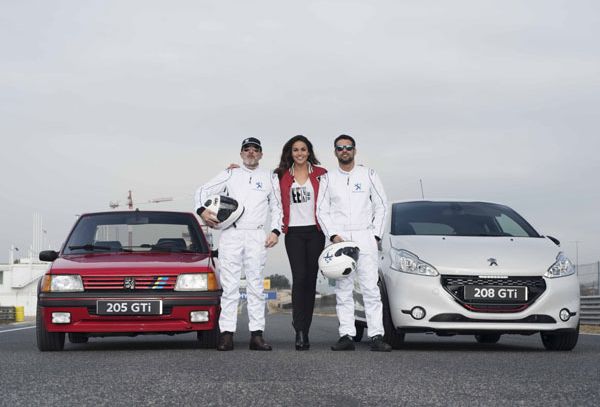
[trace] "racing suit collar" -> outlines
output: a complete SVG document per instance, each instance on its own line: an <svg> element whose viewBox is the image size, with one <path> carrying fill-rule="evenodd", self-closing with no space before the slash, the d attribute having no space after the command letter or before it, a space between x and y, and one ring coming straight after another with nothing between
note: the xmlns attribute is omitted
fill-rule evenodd
<svg viewBox="0 0 600 407"><path fill-rule="evenodd" d="M255 170L259 168L258 165L255 169L251 169L247 167L242 163L243 164L239 167L242 169L247 172L251 173L255 171Z"/></svg>
<svg viewBox="0 0 600 407"><path fill-rule="evenodd" d="M337 167L339 172L342 174L346 175L350 175L354 170L356 167L356 165L354 165L354 166L350 171L346 171L344 170L340 167L339 166Z"/></svg>

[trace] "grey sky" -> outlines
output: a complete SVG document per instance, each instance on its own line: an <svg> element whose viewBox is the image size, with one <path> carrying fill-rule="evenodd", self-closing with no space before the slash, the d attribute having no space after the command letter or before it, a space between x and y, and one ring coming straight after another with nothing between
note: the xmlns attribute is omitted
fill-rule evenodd
<svg viewBox="0 0 600 407"><path fill-rule="evenodd" d="M0 1L0 229L0 261L6 261L11 243L26 250L31 242L32 212L41 212L50 241L57 248L79 213L107 209L109 200L125 201L127 190L132 189L137 202L163 196L176 197L174 203L139 206L143 208L192 210L192 195L195 189L231 161L237 161L241 138L254 135L263 141L265 153L262 166L274 167L284 141L298 133L311 138L324 165L333 167L332 139L343 131L358 139L358 161L378 170L391 200L420 198L419 178L423 178L426 197L465 198L505 203L524 215L540 232L557 236L572 259L578 239L581 263L600 259L600 168L598 131L600 127L600 5L595 1L351 1ZM289 274L282 244L270 256L267 274L282 271Z"/></svg>

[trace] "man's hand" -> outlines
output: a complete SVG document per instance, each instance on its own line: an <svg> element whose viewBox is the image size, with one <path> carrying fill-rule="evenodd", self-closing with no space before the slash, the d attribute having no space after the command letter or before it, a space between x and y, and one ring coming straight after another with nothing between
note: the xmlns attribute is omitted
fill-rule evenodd
<svg viewBox="0 0 600 407"><path fill-rule="evenodd" d="M274 247L278 242L278 237L276 233L272 232L271 232L267 238L265 242L265 247L270 248Z"/></svg>
<svg viewBox="0 0 600 407"><path fill-rule="evenodd" d="M332 243L339 243L344 241L342 237L340 235L336 235L332 240Z"/></svg>
<svg viewBox="0 0 600 407"><path fill-rule="evenodd" d="M205 209L200 216L208 226L213 228L220 223L216 216L216 215L213 211L206 209Z"/></svg>

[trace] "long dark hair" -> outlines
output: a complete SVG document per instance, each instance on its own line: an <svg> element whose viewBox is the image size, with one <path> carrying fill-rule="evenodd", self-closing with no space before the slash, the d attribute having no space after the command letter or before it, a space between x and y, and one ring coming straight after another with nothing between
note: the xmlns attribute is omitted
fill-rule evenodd
<svg viewBox="0 0 600 407"><path fill-rule="evenodd" d="M292 166L294 162L292 156L292 147L295 142L300 141L306 144L308 151L309 155L307 161L313 165L319 165L320 163L316 157L314 153L312 144L305 136L301 135L296 135L287 141L284 145L282 151L280 162L278 166L275 170L275 172L281 180L284 173L289 170Z"/></svg>

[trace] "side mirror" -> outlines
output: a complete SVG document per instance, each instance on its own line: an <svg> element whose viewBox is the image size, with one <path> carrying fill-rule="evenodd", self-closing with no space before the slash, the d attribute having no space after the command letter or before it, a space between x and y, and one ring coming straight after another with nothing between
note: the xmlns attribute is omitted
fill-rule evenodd
<svg viewBox="0 0 600 407"><path fill-rule="evenodd" d="M43 251L39 253L39 260L41 261L52 262L58 258L58 252L51 250L46 250L48 251Z"/></svg>
<svg viewBox="0 0 600 407"><path fill-rule="evenodd" d="M216 258L218 258L218 250L211 250L210 255L211 253L211 257Z"/></svg>
<svg viewBox="0 0 600 407"><path fill-rule="evenodd" d="M554 237L549 235L547 235L545 236L558 246L560 246L560 241Z"/></svg>

